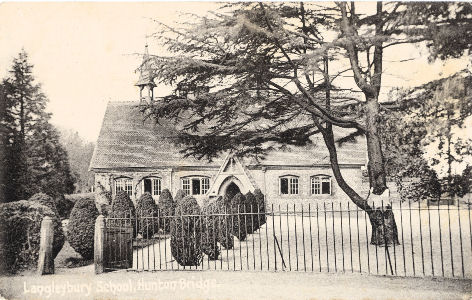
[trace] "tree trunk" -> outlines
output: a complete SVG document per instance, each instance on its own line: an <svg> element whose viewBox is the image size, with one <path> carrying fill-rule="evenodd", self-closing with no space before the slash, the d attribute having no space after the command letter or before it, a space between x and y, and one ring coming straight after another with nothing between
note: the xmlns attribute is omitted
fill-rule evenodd
<svg viewBox="0 0 472 300"><path fill-rule="evenodd" d="M398 232L392 209L390 203L384 203L383 205L377 206L373 203L369 204L369 200L363 198L347 184L342 175L339 166L332 127L330 124L325 128L321 128L324 140L329 152L331 165L335 179L340 187L357 206L368 214L372 227L371 244L381 246L388 246L394 243L398 245ZM379 182L384 184L384 189L382 192L386 189L386 184L385 173L383 170L383 164L381 164L383 173L378 170L374 169L377 174L383 174L383 179L377 177L377 181L371 181L375 184ZM380 141L378 138L376 143L370 143L371 147L380 146ZM374 149L373 153L382 154L381 149ZM382 156L379 160L382 161ZM378 164L374 165L378 167Z"/></svg>

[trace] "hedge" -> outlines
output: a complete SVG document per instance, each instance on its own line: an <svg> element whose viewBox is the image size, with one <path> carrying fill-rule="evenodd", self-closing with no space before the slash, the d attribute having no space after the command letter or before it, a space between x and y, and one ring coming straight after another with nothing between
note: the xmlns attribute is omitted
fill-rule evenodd
<svg viewBox="0 0 472 300"><path fill-rule="evenodd" d="M56 197L54 201L58 212L61 219L69 219L70 215L71 212L74 206L74 202L68 199L63 195L59 195L61 196Z"/></svg>
<svg viewBox="0 0 472 300"><path fill-rule="evenodd" d="M238 239L242 241L246 239L248 232L246 231L247 225L250 221L248 217L245 213L247 210L246 199L244 195L240 193L238 193L232 198L231 202L232 224L232 231L233 235L237 237Z"/></svg>
<svg viewBox="0 0 472 300"><path fill-rule="evenodd" d="M266 223L266 214L265 216L266 211L266 207L264 197L260 189L255 189L254 194L256 201L257 204L259 209L258 224L257 228L259 228Z"/></svg>
<svg viewBox="0 0 472 300"><path fill-rule="evenodd" d="M151 238L154 234L158 232L159 228L159 224L157 216L158 214L158 207L150 193L146 192L137 200L136 211L137 216L138 220L138 233L142 235L142 237L146 239Z"/></svg>
<svg viewBox="0 0 472 300"><path fill-rule="evenodd" d="M249 191L248 193L244 195L246 200L245 205L245 210L247 214L246 217L246 224L247 234L251 234L255 232L260 227L258 218L261 216L257 214L258 210L258 205L257 200L254 195Z"/></svg>
<svg viewBox="0 0 472 300"><path fill-rule="evenodd" d="M226 194L225 197L218 197L215 202L216 208L217 206L218 213L227 215L223 218L225 219L220 220L220 225L221 229L218 233L218 242L226 249L232 249L234 246L234 241L232 231L232 217L227 214L231 214L231 208L226 204L231 202L227 200L228 196Z"/></svg>
<svg viewBox="0 0 472 300"><path fill-rule="evenodd" d="M174 215L175 211L175 203L172 197L172 195L168 189L163 189L159 198L158 206L159 206L160 227L165 233L169 233L170 231L170 226L171 218L168 218Z"/></svg>
<svg viewBox="0 0 472 300"><path fill-rule="evenodd" d="M183 266L198 266L201 262L203 256L201 246L201 217L182 217L181 215L201 215L201 210L195 198L191 196L187 196L177 203L175 211L175 216L172 220L170 229L171 235L171 252L176 261Z"/></svg>
<svg viewBox="0 0 472 300"><path fill-rule="evenodd" d="M48 207L49 208L59 217L59 215L54 199L50 196L44 193L36 193L28 199L28 201L40 203L41 204Z"/></svg>
<svg viewBox="0 0 472 300"><path fill-rule="evenodd" d="M0 272L5 273L15 273L27 269L35 269L37 265L39 255L41 222L44 217L48 216L52 218L54 230L53 249L53 257L56 257L62 248L65 240L60 219L50 208L34 201L21 200L15 202L0 204L0 268Z"/></svg>
<svg viewBox="0 0 472 300"><path fill-rule="evenodd" d="M176 194L174 198L174 201L176 204L182 200L186 195L186 193L181 189L179 189Z"/></svg>
<svg viewBox="0 0 472 300"><path fill-rule="evenodd" d="M218 215L218 208L216 202L209 203L209 204L203 208L203 214L204 214L202 222L203 222L202 226L203 230L202 235L202 251L208 256L210 260L217 260L221 252L218 246L218 235L221 230L221 225L223 217Z"/></svg>
<svg viewBox="0 0 472 300"><path fill-rule="evenodd" d="M71 247L85 259L92 259L94 255L94 231L96 218L98 217L99 213L96 207L93 199L81 199L75 203L70 215L68 227L68 240Z"/></svg>
<svg viewBox="0 0 472 300"><path fill-rule="evenodd" d="M136 213L134 205L128 195L125 191L118 191L115 196L112 203L110 212L109 213L109 217L116 218L124 218L124 220L115 220L116 222L121 224L115 224L118 226L132 226L133 230L133 236L135 237L137 233L136 222Z"/></svg>

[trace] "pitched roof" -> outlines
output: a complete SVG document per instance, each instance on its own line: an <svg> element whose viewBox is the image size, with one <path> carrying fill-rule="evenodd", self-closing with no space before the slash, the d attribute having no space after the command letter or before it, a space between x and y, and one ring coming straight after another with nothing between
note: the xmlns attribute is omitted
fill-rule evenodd
<svg viewBox="0 0 472 300"><path fill-rule="evenodd" d="M191 157L185 158L180 152L183 148L173 142L178 133L176 127L169 122L158 125L152 120L143 120L143 116L139 109L139 102L109 102L104 117L102 126L90 165L90 169L151 168L188 167L220 167L224 160L224 156L210 162L204 159L200 160ZM257 161L253 158L244 158L244 163L248 165L256 165L305 166L325 164L329 164L329 155L322 142L305 147L288 146L285 151L274 151L270 153L263 159ZM348 143L338 148L338 155L340 164L364 164L366 159L365 142L361 141L356 143Z"/></svg>

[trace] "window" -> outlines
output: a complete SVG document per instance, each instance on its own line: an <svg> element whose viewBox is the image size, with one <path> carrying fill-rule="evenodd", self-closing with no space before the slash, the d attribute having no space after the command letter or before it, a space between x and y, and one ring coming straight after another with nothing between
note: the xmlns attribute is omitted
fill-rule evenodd
<svg viewBox="0 0 472 300"><path fill-rule="evenodd" d="M159 196L161 193L161 178L144 178L142 181L142 187L143 193L148 192L153 196Z"/></svg>
<svg viewBox="0 0 472 300"><path fill-rule="evenodd" d="M133 184L132 179L126 178L120 178L115 180L115 193L119 191L124 191L131 197L132 197L133 191Z"/></svg>
<svg viewBox="0 0 472 300"><path fill-rule="evenodd" d="M207 193L210 185L208 177L185 177L187 178L182 178L182 188L184 192L188 195L203 195Z"/></svg>
<svg viewBox="0 0 472 300"><path fill-rule="evenodd" d="M319 175L315 176L311 176L311 194L314 195L331 195L331 177L326 175Z"/></svg>
<svg viewBox="0 0 472 300"><path fill-rule="evenodd" d="M299 181L298 177L294 176L285 176L280 178L280 194L297 195L299 192Z"/></svg>

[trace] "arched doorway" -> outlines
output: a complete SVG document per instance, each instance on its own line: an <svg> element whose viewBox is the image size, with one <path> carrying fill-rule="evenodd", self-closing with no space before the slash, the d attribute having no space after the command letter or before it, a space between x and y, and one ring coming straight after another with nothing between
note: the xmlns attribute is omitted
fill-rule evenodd
<svg viewBox="0 0 472 300"><path fill-rule="evenodd" d="M224 192L224 195L227 195L228 198L231 199L237 194L241 192L239 187L238 186L238 185L233 182L231 182L226 188Z"/></svg>

